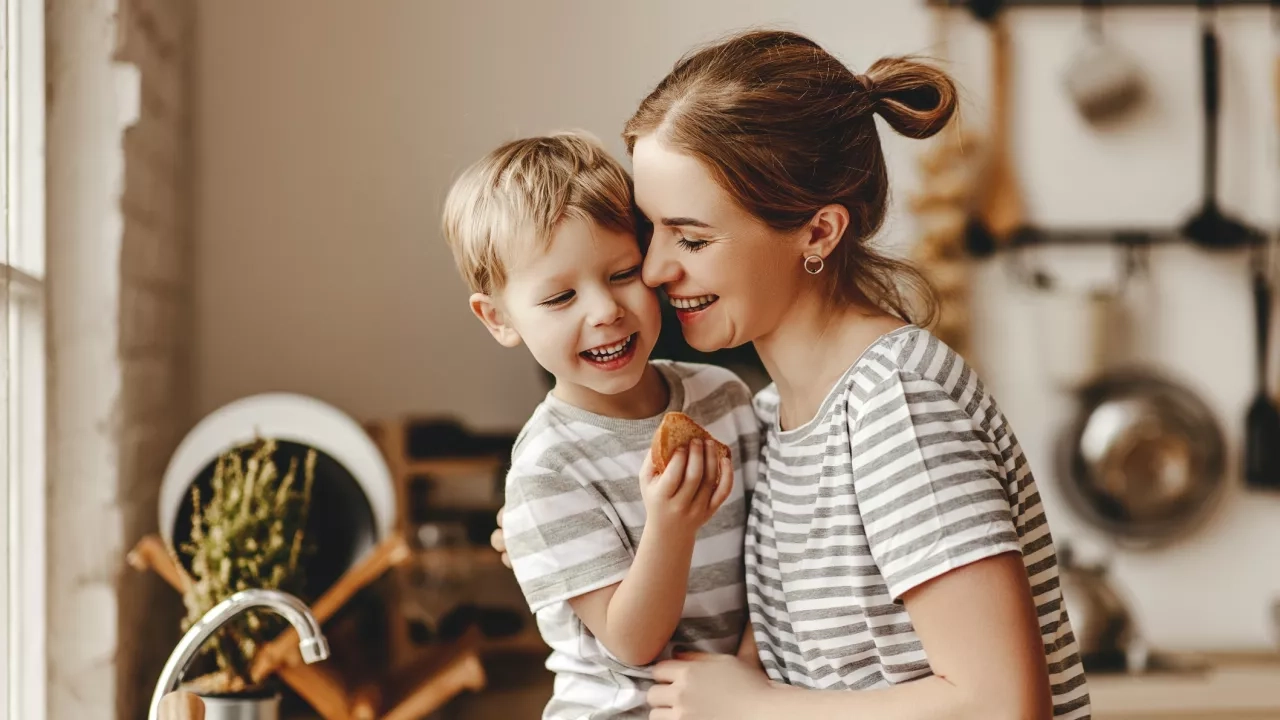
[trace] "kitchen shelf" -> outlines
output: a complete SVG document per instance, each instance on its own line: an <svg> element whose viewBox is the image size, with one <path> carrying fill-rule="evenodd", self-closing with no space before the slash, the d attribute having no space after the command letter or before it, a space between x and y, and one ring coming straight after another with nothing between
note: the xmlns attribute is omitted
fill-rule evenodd
<svg viewBox="0 0 1280 720"><path fill-rule="evenodd" d="M1266 7L1277 0L1216 0L1206 3L1202 0L1105 0L1104 6L1108 8L1127 7L1167 8L1172 7L1194 7L1204 4L1220 6L1243 6ZM1000 0L1000 4L1006 7L1046 8L1080 7L1090 5L1086 0ZM926 4L932 6L969 7L972 0L926 0ZM984 5L993 3L989 0Z"/></svg>
<svg viewBox="0 0 1280 720"><path fill-rule="evenodd" d="M1026 248L1053 246L1065 247L1108 246L1127 248L1142 248L1157 245L1185 244L1194 247L1199 247L1176 229L1164 228L1047 228L1027 227L1017 232L1005 243L998 245L992 253L973 253L977 257L984 257L1004 251ZM1267 239L1266 233L1255 231L1252 238L1241 246L1216 249L1204 249L1208 252L1230 252L1242 250L1265 243Z"/></svg>

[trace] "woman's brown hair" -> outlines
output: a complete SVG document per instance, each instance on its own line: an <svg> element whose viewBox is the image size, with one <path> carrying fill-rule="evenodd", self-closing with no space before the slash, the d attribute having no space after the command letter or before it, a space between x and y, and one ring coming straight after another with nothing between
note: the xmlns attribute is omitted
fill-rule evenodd
<svg viewBox="0 0 1280 720"><path fill-rule="evenodd" d="M919 140L937 134L953 116L958 102L954 83L943 71L904 56L878 59L864 75L857 75L812 40L788 31L758 30L740 34L685 56L644 100L623 131L629 154L638 138L656 133L666 146L698 158L739 205L778 231L793 231L805 225L824 205L839 204L848 210L851 222L843 238L826 260L836 300L848 303L869 302L908 321L928 326L937 314L937 298L925 277L910 264L881 254L867 243L885 221L889 183L887 170L873 116L878 114L899 133ZM915 294L918 304L913 309L906 300Z"/></svg>

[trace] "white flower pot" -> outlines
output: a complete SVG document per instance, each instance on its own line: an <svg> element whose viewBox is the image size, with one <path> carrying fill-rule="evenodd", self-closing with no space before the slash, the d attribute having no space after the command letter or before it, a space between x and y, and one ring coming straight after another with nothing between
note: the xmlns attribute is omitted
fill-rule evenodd
<svg viewBox="0 0 1280 720"><path fill-rule="evenodd" d="M205 707L205 720L279 720L280 714L281 696L277 694L265 697L201 697Z"/></svg>

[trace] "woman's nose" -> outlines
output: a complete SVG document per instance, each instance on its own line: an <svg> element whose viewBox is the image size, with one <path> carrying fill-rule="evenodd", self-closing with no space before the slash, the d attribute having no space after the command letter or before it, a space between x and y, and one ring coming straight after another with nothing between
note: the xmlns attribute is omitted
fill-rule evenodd
<svg viewBox="0 0 1280 720"><path fill-rule="evenodd" d="M649 287L656 288L676 280L679 274L679 266L670 253L662 244L655 239L649 246L642 267L642 280Z"/></svg>

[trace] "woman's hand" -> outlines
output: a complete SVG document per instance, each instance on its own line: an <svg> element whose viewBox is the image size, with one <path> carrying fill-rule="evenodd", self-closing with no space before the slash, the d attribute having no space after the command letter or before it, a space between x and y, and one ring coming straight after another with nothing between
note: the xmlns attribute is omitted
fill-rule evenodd
<svg viewBox="0 0 1280 720"><path fill-rule="evenodd" d="M496 521L498 527L491 535L491 545L495 550L501 554L501 561L506 567L511 568L511 562L510 557L506 550L505 539L503 528L503 517L505 509L505 505L498 510Z"/></svg>
<svg viewBox="0 0 1280 720"><path fill-rule="evenodd" d="M653 671L656 684L648 691L647 700L651 707L650 720L747 720L763 709L762 700L771 694L785 691L771 685L763 671L757 667L752 667L734 656L694 653L656 664Z"/></svg>

